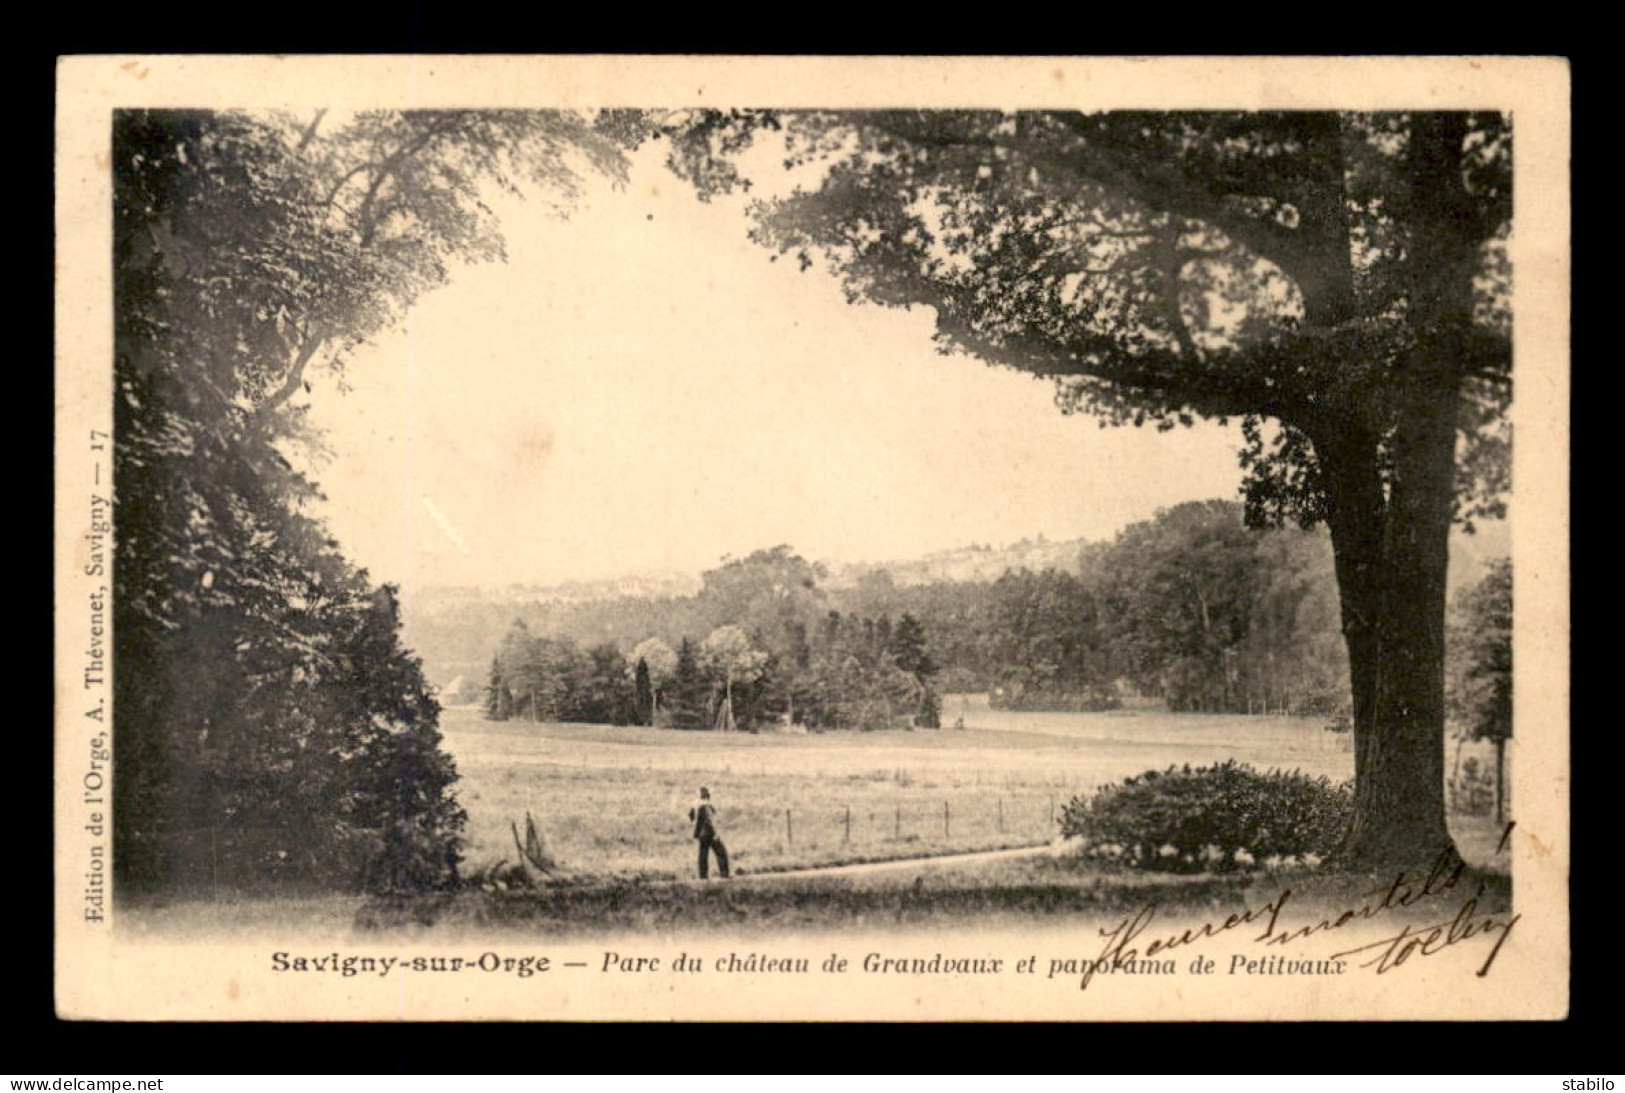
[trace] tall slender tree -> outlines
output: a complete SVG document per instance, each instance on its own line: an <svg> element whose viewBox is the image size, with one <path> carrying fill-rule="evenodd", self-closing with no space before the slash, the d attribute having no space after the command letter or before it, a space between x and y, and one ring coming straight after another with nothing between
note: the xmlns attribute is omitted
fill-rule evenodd
<svg viewBox="0 0 1625 1093"><path fill-rule="evenodd" d="M734 690L736 685L748 686L760 681L767 669L769 658L767 653L755 647L743 629L735 624L716 628L702 643L699 650L700 662L719 678L722 688L717 727L731 730L738 727Z"/></svg>
<svg viewBox="0 0 1625 1093"><path fill-rule="evenodd" d="M637 725L652 725L654 717L654 692L647 660L641 657L636 660L634 676L634 708Z"/></svg>
<svg viewBox="0 0 1625 1093"><path fill-rule="evenodd" d="M648 725L657 725L660 711L664 707L663 697L665 690L671 682L677 666L678 654L660 637L650 637L639 643L632 653L632 658L647 668L650 688L649 715Z"/></svg>
<svg viewBox="0 0 1625 1093"><path fill-rule="evenodd" d="M485 710L488 720L505 721L512 715L513 697L505 679L500 655L493 656L485 694Z"/></svg>

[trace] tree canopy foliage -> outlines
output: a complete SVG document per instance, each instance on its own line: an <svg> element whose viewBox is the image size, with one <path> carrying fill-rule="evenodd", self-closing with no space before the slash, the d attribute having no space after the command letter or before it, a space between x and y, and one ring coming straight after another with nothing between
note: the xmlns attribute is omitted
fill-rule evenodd
<svg viewBox="0 0 1625 1093"><path fill-rule="evenodd" d="M1494 563L1486 575L1462 594L1454 608L1449 677L1451 708L1467 738L1503 742L1512 736L1513 646L1513 578L1510 558Z"/></svg>
<svg viewBox="0 0 1625 1093"><path fill-rule="evenodd" d="M1054 379L1063 410L1089 410L1107 423L1174 425L1236 418L1243 429L1248 517L1255 523L1327 521L1332 531L1354 703L1358 797L1344 857L1358 863L1428 857L1450 841L1442 803L1443 666L1446 542L1451 519L1501 512L1509 437L1502 414L1510 398L1510 272L1503 247L1511 221L1511 119L1487 113L937 111L716 112L648 117L648 133L672 141L671 166L706 194L746 185L741 150L766 131L783 144L782 167L812 181L755 204L755 239L778 253L830 269L853 301L931 309L940 347Z"/></svg>
<svg viewBox="0 0 1625 1093"><path fill-rule="evenodd" d="M1241 506L1229 501L1185 503L1124 529L1085 573L1100 600L1100 643L1110 650L1112 668L1144 692L1165 697L1171 708L1247 712L1270 710L1327 715L1348 707L1347 663L1336 624L1336 592L1329 547L1324 538L1293 528L1250 533L1243 524Z"/></svg>
<svg viewBox="0 0 1625 1093"><path fill-rule="evenodd" d="M568 201L586 170L620 176L623 160L606 134L574 114L512 111L365 112L324 128L325 116L126 110L114 116L116 350L115 373L115 656L117 873L125 893L194 883L224 857L229 880L422 889L454 880L462 813L449 791L456 771L439 746L437 711L417 661L399 644L396 594L351 565L310 510L319 490L289 460L289 444L310 444L301 397L315 367L341 373L348 355L446 277L453 262L501 258L502 240L483 196L489 188L535 187Z"/></svg>
<svg viewBox="0 0 1625 1093"><path fill-rule="evenodd" d="M574 623L583 632L600 633L605 623L593 620L590 601L552 625L551 636L536 637L523 619L514 619L493 660L487 705L488 717L670 726L685 729L740 728L754 731L775 722L790 721L804 726L873 729L939 726L939 703L927 629L906 611L894 625L890 613L868 618L818 610L825 600L816 582L818 571L786 547L757 552L707 573L704 587L688 605L679 600L666 619L725 618L733 611L743 622L719 622L701 642L682 633L675 649L658 634L636 642L627 658L610 642L591 651L592 671L560 623ZM597 603L612 620L627 612L647 628L675 601L652 602L633 599ZM607 696L595 705L582 700L587 693Z"/></svg>

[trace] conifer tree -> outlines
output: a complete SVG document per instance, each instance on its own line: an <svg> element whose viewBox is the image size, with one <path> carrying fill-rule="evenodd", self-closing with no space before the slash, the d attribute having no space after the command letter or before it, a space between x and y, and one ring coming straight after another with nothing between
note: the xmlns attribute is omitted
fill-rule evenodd
<svg viewBox="0 0 1625 1093"><path fill-rule="evenodd" d="M654 712L654 691L651 683L649 667L646 659L639 657L636 663L634 686L634 708L636 723L642 725L652 725Z"/></svg>
<svg viewBox="0 0 1625 1093"><path fill-rule="evenodd" d="M680 643L671 685L669 706L675 727L685 729L710 728L708 717L708 702L711 686L700 664L697 649L693 641L685 636Z"/></svg>

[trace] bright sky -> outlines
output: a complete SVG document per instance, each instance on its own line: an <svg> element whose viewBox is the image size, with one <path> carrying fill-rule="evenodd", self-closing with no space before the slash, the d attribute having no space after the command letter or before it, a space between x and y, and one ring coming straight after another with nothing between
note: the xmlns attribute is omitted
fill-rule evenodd
<svg viewBox="0 0 1625 1093"><path fill-rule="evenodd" d="M933 351L930 314L848 305L833 279L817 270L805 273L748 241L742 201L700 202L653 157L643 155L624 191L598 186L567 223L549 218L537 202L501 206L510 262L458 270L452 284L419 302L405 326L351 362L348 393L319 380L311 411L335 456L314 471L330 498L327 519L350 556L378 577L405 585L539 583L661 572L696 573L724 557L782 543L824 561L880 561L976 542L1005 543L1032 536L1100 538L1181 500L1237 495L1235 430L1099 429L1092 418L1060 415L1046 381Z"/></svg>

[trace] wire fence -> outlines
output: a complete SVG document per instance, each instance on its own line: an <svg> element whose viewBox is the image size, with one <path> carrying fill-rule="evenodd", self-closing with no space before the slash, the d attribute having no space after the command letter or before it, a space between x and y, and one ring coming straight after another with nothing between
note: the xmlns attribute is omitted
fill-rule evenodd
<svg viewBox="0 0 1625 1093"><path fill-rule="evenodd" d="M780 853L860 851L878 849L888 844L964 845L970 847L999 844L1048 842L1058 830L1058 820L1071 794L1059 790L1045 793L932 796L896 796L839 802L788 803L720 797L716 825L724 840ZM685 810L641 807L620 810L608 817L552 812L535 816L547 836L567 845L584 841L631 850L642 842L688 836L691 823Z"/></svg>
<svg viewBox="0 0 1625 1093"><path fill-rule="evenodd" d="M950 840L960 838L1010 836L1048 837L1054 831L1064 800L1059 794L1014 796L960 796L935 800L914 799L886 804L867 802L857 805L769 809L747 806L737 810L739 826L756 830L774 828L786 846L822 847L931 839Z"/></svg>

